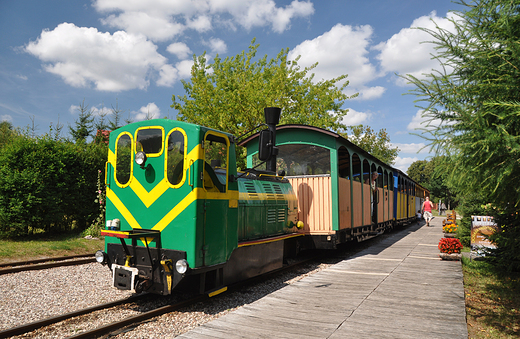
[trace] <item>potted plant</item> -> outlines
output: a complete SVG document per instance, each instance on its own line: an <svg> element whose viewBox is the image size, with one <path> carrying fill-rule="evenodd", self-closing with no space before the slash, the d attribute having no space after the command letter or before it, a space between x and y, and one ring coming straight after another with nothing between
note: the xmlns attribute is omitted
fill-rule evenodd
<svg viewBox="0 0 520 339"><path fill-rule="evenodd" d="M457 231L457 227L456 223L447 223L443 225L444 238L454 238Z"/></svg>
<svg viewBox="0 0 520 339"><path fill-rule="evenodd" d="M440 257L444 260L460 260L461 255L460 252L463 247L458 238L442 238L439 242L438 247L441 252Z"/></svg>

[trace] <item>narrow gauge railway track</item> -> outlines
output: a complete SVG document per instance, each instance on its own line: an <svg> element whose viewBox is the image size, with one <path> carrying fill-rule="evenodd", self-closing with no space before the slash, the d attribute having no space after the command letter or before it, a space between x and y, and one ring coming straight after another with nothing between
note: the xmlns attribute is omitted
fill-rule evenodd
<svg viewBox="0 0 520 339"><path fill-rule="evenodd" d="M68 337L76 339L95 338L102 336L133 325L141 323L152 318L176 311L181 309L209 299L225 292L233 292L238 290L244 286L267 280L272 277L283 272L305 264L309 262L323 258L327 256L327 254L322 253L304 259L300 261L289 264L283 267L253 278L242 281L231 285L227 287L212 293L201 295L170 305L166 305L144 313L140 314L103 326Z"/></svg>
<svg viewBox="0 0 520 339"><path fill-rule="evenodd" d="M81 255L58 257L32 260L16 262L4 263L0 264L0 275L25 271L33 270L37 270L56 267L67 266L81 265L83 264L95 262L94 254L85 254Z"/></svg>
<svg viewBox="0 0 520 339"><path fill-rule="evenodd" d="M122 320L107 324L94 329L85 331L67 338L96 338L143 322L152 318L176 311L207 300L216 295L226 292L238 291L241 287L267 280L283 272L326 256L322 254L306 258L302 260L285 266L277 270L232 285L214 293L200 295L184 300L158 307L152 310L128 317ZM142 294L104 304L91 307L65 314L45 319L28 324L5 330L0 332L0 338L4 338L19 335L40 329L72 318L89 314L99 310L108 309L112 307L131 303L147 297L161 298L159 296Z"/></svg>
<svg viewBox="0 0 520 339"><path fill-rule="evenodd" d="M135 302L150 296L151 295L145 294L139 295L134 295L130 297L94 306L83 309L60 315L44 319L27 324L14 327L6 330L0 331L0 338L7 338L13 336L19 335L36 330L40 328L54 324L71 318L88 314L97 311L129 303Z"/></svg>

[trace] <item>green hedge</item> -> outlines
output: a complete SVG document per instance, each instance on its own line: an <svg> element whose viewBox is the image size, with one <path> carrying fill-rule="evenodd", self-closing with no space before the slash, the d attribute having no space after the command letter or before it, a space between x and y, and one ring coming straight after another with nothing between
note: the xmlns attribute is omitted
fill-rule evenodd
<svg viewBox="0 0 520 339"><path fill-rule="evenodd" d="M68 142L54 140L48 137L32 138L21 136L2 147L0 154L0 238L19 237L38 232L49 233L67 232L73 229L80 231L86 228L91 221L99 214L99 205L95 203L97 195L96 189L98 170L104 170L107 154L106 145L94 144L75 144Z"/></svg>

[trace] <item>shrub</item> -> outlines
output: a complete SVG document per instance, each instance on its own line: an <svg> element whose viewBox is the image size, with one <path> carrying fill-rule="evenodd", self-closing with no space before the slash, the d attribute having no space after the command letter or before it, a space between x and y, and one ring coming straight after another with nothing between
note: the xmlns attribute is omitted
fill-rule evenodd
<svg viewBox="0 0 520 339"><path fill-rule="evenodd" d="M72 230L74 226L81 230L86 228L88 221L92 220L99 210L95 202L96 196L95 187L98 170L103 168L106 160L106 145L77 145L67 142L52 139L45 136L39 138L19 137L3 147L0 157L0 237L11 237L24 236L32 233L36 230L42 230L46 233L55 233Z"/></svg>

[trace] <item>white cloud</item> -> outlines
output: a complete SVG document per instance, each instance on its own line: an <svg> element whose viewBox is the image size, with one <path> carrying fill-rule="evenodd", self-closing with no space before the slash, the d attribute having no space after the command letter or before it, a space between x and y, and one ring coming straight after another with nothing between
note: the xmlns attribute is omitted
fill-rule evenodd
<svg viewBox="0 0 520 339"><path fill-rule="evenodd" d="M301 57L298 64L302 66L310 66L316 62L320 63L313 71L315 74L315 81L319 81L323 79L331 79L343 74L349 74L347 79L350 83L345 92L350 95L359 92L360 94L359 99L371 99L381 96L385 89L379 86L375 87L367 87L366 84L378 77L375 67L370 62L368 58L368 49L373 31L372 27L368 25L354 27L347 25L337 24L329 31L319 36L312 40L306 40L289 52L288 58L293 61L299 54Z"/></svg>
<svg viewBox="0 0 520 339"><path fill-rule="evenodd" d="M178 43L173 43L168 46L167 49L168 52L177 56L177 58L181 59L185 59L189 57L192 52L191 50L185 43L181 42L176 42Z"/></svg>
<svg viewBox="0 0 520 339"><path fill-rule="evenodd" d="M111 15L106 18L101 20L102 23L111 27L124 29L127 33L138 35L144 35L148 38L154 41L167 41L180 34L184 31L185 26L159 13L155 15L145 12L124 12L117 16L115 15Z"/></svg>
<svg viewBox="0 0 520 339"><path fill-rule="evenodd" d="M406 144L400 143L391 143L390 147L395 148L393 147L398 147L400 151L400 153L417 154L427 154L429 153L428 148L425 148L425 144L423 143L410 143Z"/></svg>
<svg viewBox="0 0 520 339"><path fill-rule="evenodd" d="M177 81L178 77L178 70L172 66L168 64L161 66L161 68L159 74L159 78L157 81L157 85L160 86L171 87Z"/></svg>
<svg viewBox="0 0 520 339"><path fill-rule="evenodd" d="M148 105L144 106L139 109L139 111L133 111L132 113L134 116L135 120L140 121L150 119L155 119L160 118L161 114L159 107L154 103L148 103Z"/></svg>
<svg viewBox="0 0 520 339"><path fill-rule="evenodd" d="M371 115L371 113L358 112L350 108L347 114L344 118L343 117L342 123L348 126L350 126L362 124L366 122L370 119Z"/></svg>
<svg viewBox="0 0 520 339"><path fill-rule="evenodd" d="M290 22L293 18L302 17L308 17L314 13L314 9L313 4L309 1L300 1L296 0L292 1L290 5L283 7L277 7L273 0L213 0L208 1L212 13L217 14L230 14L232 18L231 25L238 24L248 30L254 27L262 27L268 25L272 26L274 32L281 33L290 27Z"/></svg>
<svg viewBox="0 0 520 339"><path fill-rule="evenodd" d="M314 8L312 2L295 0L285 7L277 7L273 0L174 0L167 1L161 0L136 1L119 0L96 0L93 5L98 12L109 15L101 21L107 25L125 30L132 33L145 35L155 41L166 41L181 33L186 29L193 29L199 32L204 32L212 29L212 21L235 30L237 24L249 30L254 27L260 27L271 26L273 31L281 33L290 27L290 23L294 18L311 16L314 12Z"/></svg>
<svg viewBox="0 0 520 339"><path fill-rule="evenodd" d="M362 86L358 89L359 91L359 96L353 99L354 100L370 100L379 98L383 95L386 90L386 88L381 86L377 86L371 87Z"/></svg>
<svg viewBox="0 0 520 339"><path fill-rule="evenodd" d="M222 40L218 38L211 38L208 42L204 42L204 44L211 48L211 51L215 53L224 53L227 51L227 47L226 43Z"/></svg>
<svg viewBox="0 0 520 339"><path fill-rule="evenodd" d="M0 117L0 121L5 121L12 122L13 120L12 116L10 115L1 115Z"/></svg>
<svg viewBox="0 0 520 339"><path fill-rule="evenodd" d="M397 156L395 160L395 162L393 166L397 168L403 172L406 173L410 165L414 162L420 160L416 157L404 157L404 158Z"/></svg>
<svg viewBox="0 0 520 339"><path fill-rule="evenodd" d="M409 130L426 129L434 129L441 125L441 121L440 119L434 120L430 120L430 118L427 118L423 117L423 110L418 110L416 114L413 117L411 122L407 125L407 129Z"/></svg>
<svg viewBox="0 0 520 339"><path fill-rule="evenodd" d="M178 77L181 79L186 79L191 77L191 70L194 63L194 61L192 60L184 60L180 62L179 61L176 65L176 69L178 70Z"/></svg>
<svg viewBox="0 0 520 339"><path fill-rule="evenodd" d="M205 32L211 29L212 28L211 19L209 16L203 15L201 15L196 18L187 20L187 27L195 30L198 32Z"/></svg>
<svg viewBox="0 0 520 339"><path fill-rule="evenodd" d="M434 40L429 34L416 28L419 27L435 30L435 23L440 27L450 30L454 30L454 26L448 19L437 16L435 10L429 15L423 16L413 21L409 28L404 28L398 33L394 35L388 40L377 45L373 49L381 51L377 58L380 62L382 71L386 73L411 74L421 79L424 73L431 73L431 69L439 69L439 62L431 57L435 53L434 44L427 42ZM401 78L396 78L397 85L405 85L405 81ZM448 15L453 16L450 12Z"/></svg>
<svg viewBox="0 0 520 339"><path fill-rule="evenodd" d="M92 83L97 90L108 91L117 91L133 89L146 89L149 84L150 71L164 71L167 59L155 51L158 47L143 36L139 36L120 31L113 34L100 32L95 28L78 27L73 24L63 23L51 31L45 29L39 38L25 47L25 51L37 57L45 63L44 69L49 72L58 75L67 83L75 87L89 87Z"/></svg>

